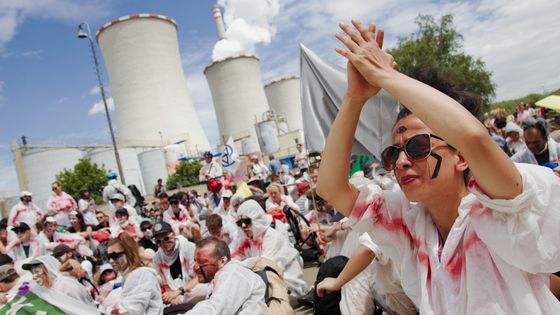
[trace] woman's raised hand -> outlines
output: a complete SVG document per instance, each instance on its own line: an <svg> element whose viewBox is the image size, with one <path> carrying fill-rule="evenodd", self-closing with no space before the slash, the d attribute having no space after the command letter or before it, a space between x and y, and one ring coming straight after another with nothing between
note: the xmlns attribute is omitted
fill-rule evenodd
<svg viewBox="0 0 560 315"><path fill-rule="evenodd" d="M337 32L336 37L345 45L347 49L337 47L336 51L348 60L348 93L354 97L369 97L378 93L381 87L381 80L389 77L396 67L396 64L393 57L382 50L384 35L383 29L379 29L376 35L376 28L373 23L367 28L361 23L355 20L352 20L353 27L344 23L340 23L340 27L348 36Z"/></svg>

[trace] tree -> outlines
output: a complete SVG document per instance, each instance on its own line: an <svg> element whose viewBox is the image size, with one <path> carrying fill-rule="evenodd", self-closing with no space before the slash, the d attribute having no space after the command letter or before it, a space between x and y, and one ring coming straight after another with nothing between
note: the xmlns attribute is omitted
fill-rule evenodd
<svg viewBox="0 0 560 315"><path fill-rule="evenodd" d="M442 16L439 20L429 15L419 15L415 21L419 29L408 36L399 37L396 47L388 50L394 57L401 72L409 74L417 67L421 65L428 65L448 74L455 80L454 84L468 91L479 94L482 101L483 110L487 110L495 94L495 85L491 79L491 72L487 70L483 61L466 54L462 51L462 36L455 28L452 14Z"/></svg>
<svg viewBox="0 0 560 315"><path fill-rule="evenodd" d="M83 190L88 190L98 205L99 204L103 203L102 194L103 189L107 182L106 176L107 172L102 166L101 168L95 163L91 163L90 159L80 159L73 169L73 170L64 169L63 171L56 175L56 180L61 182L63 191L71 195L74 199L78 200L80 192Z"/></svg>
<svg viewBox="0 0 560 315"><path fill-rule="evenodd" d="M166 184L166 189L169 190L175 189L181 187L186 187L198 184L200 179L198 178L199 172L202 166L198 160L191 160L189 161L181 161L175 168L176 172L168 177Z"/></svg>

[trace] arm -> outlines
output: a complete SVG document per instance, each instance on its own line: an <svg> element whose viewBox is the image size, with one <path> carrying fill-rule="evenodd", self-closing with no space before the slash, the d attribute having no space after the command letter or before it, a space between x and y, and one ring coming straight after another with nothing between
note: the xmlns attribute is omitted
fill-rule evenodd
<svg viewBox="0 0 560 315"><path fill-rule="evenodd" d="M326 278L317 285L317 293L320 297L327 293L340 290L343 286L361 272L372 262L375 257L374 252L364 245L360 245L351 257L337 278Z"/></svg>
<svg viewBox="0 0 560 315"><path fill-rule="evenodd" d="M375 44L372 34L359 22L353 21L356 30L345 24L341 24L342 30L351 37L349 38L337 33L337 37L349 50L337 49L340 54L349 60L369 84L385 89L396 98L439 136L462 153L479 185L491 198L512 199L521 193L521 177L513 163L507 156L495 143L488 133L485 127L458 102L446 95L393 69L394 58L381 50L380 46Z"/></svg>

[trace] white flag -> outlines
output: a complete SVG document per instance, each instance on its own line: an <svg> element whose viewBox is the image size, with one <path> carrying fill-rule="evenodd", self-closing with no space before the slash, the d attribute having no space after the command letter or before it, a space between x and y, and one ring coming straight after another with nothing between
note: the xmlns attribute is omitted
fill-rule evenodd
<svg viewBox="0 0 560 315"><path fill-rule="evenodd" d="M224 147L222 155L222 168L228 171L231 176L235 176L235 174L240 165L240 160L233 140L231 136L230 136L227 142Z"/></svg>

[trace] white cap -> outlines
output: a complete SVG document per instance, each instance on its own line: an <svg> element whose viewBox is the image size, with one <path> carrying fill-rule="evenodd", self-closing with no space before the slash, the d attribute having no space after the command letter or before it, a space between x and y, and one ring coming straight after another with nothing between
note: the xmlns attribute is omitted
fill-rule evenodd
<svg viewBox="0 0 560 315"><path fill-rule="evenodd" d="M111 264L107 263L106 263L102 265L101 264L99 271L100 276L104 272L108 270L113 270L113 268Z"/></svg>
<svg viewBox="0 0 560 315"><path fill-rule="evenodd" d="M258 156L256 155L251 155L251 160L258 159Z"/></svg>
<svg viewBox="0 0 560 315"><path fill-rule="evenodd" d="M32 197L32 193L28 191L23 191L20 193L20 197L25 197L27 196Z"/></svg>
<svg viewBox="0 0 560 315"><path fill-rule="evenodd" d="M56 223L56 222L55 218L51 216L47 216L45 219L45 222L50 223Z"/></svg>
<svg viewBox="0 0 560 315"><path fill-rule="evenodd" d="M224 190L221 195L222 198L231 198L233 195L232 191L230 190Z"/></svg>
<svg viewBox="0 0 560 315"><path fill-rule="evenodd" d="M118 193L113 195L110 198L110 200L118 200L125 201L125 197L122 194Z"/></svg>

